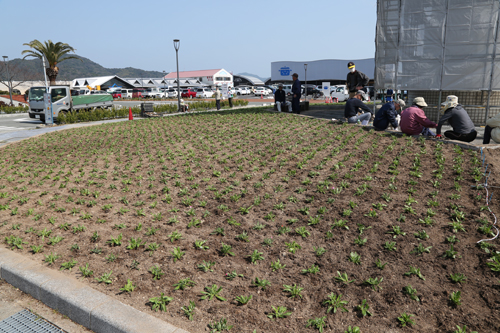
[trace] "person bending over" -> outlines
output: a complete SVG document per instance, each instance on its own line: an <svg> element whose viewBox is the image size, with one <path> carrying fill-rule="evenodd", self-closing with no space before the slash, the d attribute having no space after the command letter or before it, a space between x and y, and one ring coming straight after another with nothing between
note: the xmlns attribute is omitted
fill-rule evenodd
<svg viewBox="0 0 500 333"><path fill-rule="evenodd" d="M441 138L441 128L444 123L448 121L453 130L444 132L444 136L450 139L466 142L471 142L475 140L477 135L474 125L466 111L458 102L458 97L454 95L448 95L445 103L442 103L442 108L440 112L442 116L439 121L436 132L438 138Z"/></svg>
<svg viewBox="0 0 500 333"><path fill-rule="evenodd" d="M436 136L429 128L433 128L437 127L437 124L429 120L426 116L423 110L427 105L423 97L416 97L413 101L412 106L402 111L401 116L400 126L403 133L410 135L417 135L421 134L425 136Z"/></svg>
<svg viewBox="0 0 500 333"><path fill-rule="evenodd" d="M372 115L370 108L365 104L361 101L366 98L364 91L358 90L355 94L353 98L348 99L345 106L344 113L344 117L347 118L348 123L356 123L360 121L362 125L367 125ZM360 110L366 112L360 115L357 115Z"/></svg>
<svg viewBox="0 0 500 333"><path fill-rule="evenodd" d="M398 112L405 106L405 102L399 98L398 100L389 102L385 104L377 111L374 119L373 124L376 130L380 131L384 130L388 128L390 123L395 130L398 126L398 122L396 118L398 116Z"/></svg>

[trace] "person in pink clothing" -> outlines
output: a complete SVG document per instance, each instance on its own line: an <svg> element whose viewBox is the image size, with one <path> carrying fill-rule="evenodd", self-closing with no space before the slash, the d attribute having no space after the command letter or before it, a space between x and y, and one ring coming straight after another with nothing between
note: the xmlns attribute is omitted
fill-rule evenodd
<svg viewBox="0 0 500 333"><path fill-rule="evenodd" d="M417 135L421 134L425 136L436 136L429 128L436 128L437 124L429 120L425 115L423 108L427 106L427 105L423 97L416 97L413 101L412 106L402 111L401 116L400 126L403 133L410 135Z"/></svg>

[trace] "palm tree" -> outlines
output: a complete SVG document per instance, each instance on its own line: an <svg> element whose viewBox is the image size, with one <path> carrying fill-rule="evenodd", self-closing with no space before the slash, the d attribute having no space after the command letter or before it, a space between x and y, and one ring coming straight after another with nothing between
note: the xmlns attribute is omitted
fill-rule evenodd
<svg viewBox="0 0 500 333"><path fill-rule="evenodd" d="M28 46L32 49L22 51L22 54L27 54L23 59L27 57L33 57L41 59L45 57L47 60L49 67L45 69L50 81L50 85L55 85L59 69L57 66L58 63L64 60L71 59L81 59L75 56L65 56L70 52L75 52L75 49L69 45L65 43L58 42L54 44L51 40L45 41L43 45L39 40L34 40L28 43L22 44Z"/></svg>

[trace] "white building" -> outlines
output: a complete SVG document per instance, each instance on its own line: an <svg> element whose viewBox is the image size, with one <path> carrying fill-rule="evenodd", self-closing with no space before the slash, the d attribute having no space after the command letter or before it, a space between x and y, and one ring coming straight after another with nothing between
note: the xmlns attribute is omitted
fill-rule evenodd
<svg viewBox="0 0 500 333"><path fill-rule="evenodd" d="M199 81L203 85L207 85L213 87L226 83L230 86L233 86L233 75L223 69L214 69L210 70L186 71L179 72L179 79L182 83L183 80L195 80ZM177 80L177 72L172 72L163 77L168 80Z"/></svg>

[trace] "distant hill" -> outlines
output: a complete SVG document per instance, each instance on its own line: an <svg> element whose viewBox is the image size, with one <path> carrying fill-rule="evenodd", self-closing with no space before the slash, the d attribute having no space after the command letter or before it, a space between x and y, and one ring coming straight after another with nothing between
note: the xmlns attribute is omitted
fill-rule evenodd
<svg viewBox="0 0 500 333"><path fill-rule="evenodd" d="M76 78L115 75L125 78L144 77L159 78L164 76L163 72L155 71L147 71L130 67L122 68L106 68L86 58L76 55L81 61L77 59L68 59L58 64L59 70L59 75L57 76L57 80L70 81ZM14 59L9 62L21 69L37 74L37 79L43 79L41 60L37 59L29 58L25 60L19 59Z"/></svg>

